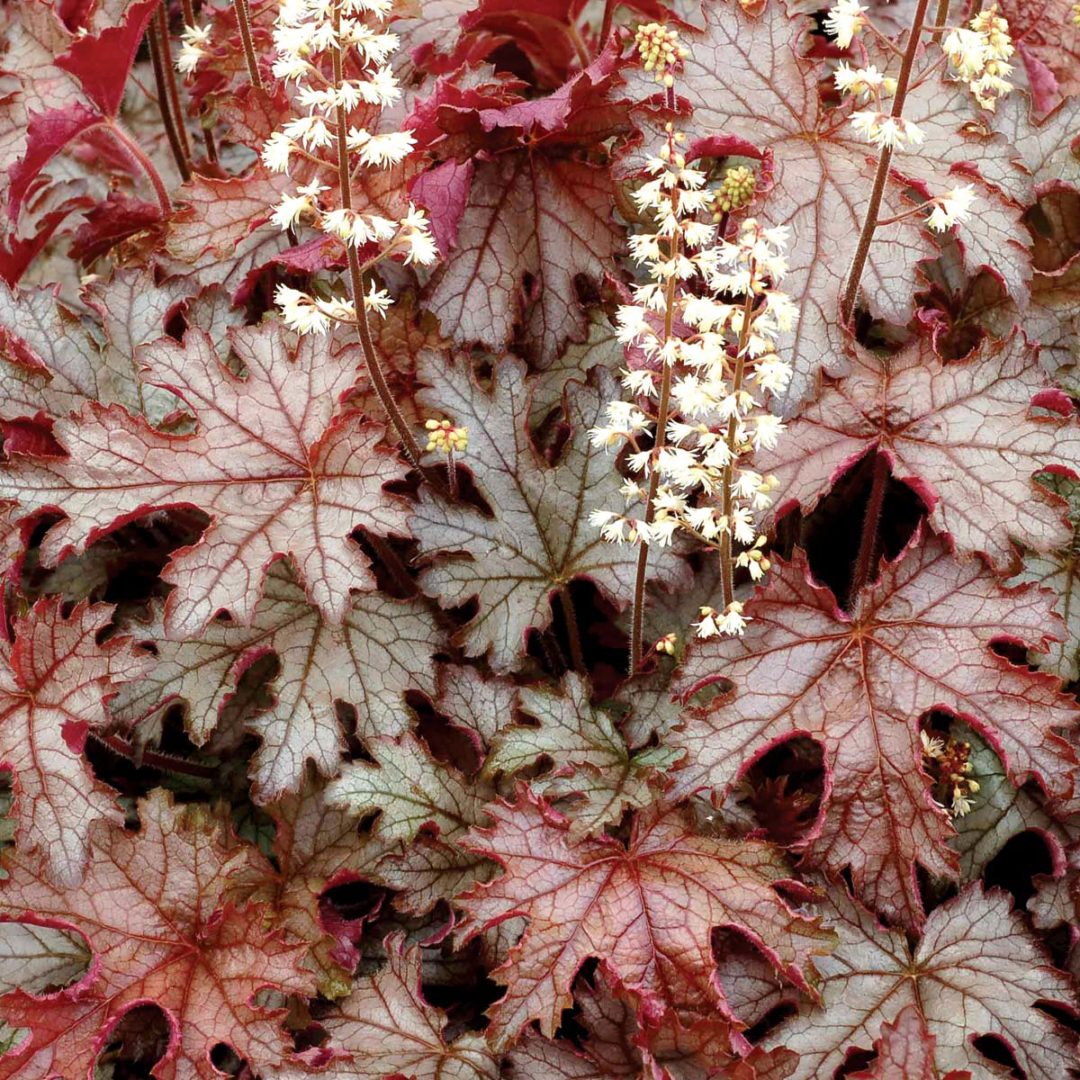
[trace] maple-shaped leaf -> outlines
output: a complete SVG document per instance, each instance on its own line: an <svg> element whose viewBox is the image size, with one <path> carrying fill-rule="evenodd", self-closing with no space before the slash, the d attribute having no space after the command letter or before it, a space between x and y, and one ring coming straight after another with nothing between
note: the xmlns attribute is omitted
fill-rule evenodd
<svg viewBox="0 0 1080 1080"><path fill-rule="evenodd" d="M303 338L294 350L279 322L235 330L230 341L247 374L240 378L219 360L211 341L202 331L188 330L182 345L165 338L141 351L149 384L164 386L183 399L198 421L195 434L175 436L160 433L122 408L87 404L75 418L58 420L53 433L68 457L45 460L13 459L0 484L0 495L18 500L25 515L58 509L67 516L44 537L41 550L50 564L127 521L154 510L185 506L203 510L212 519L198 543L175 554L162 576L176 587L166 602L164 622L170 636L195 635L223 609L244 625L252 621L269 566L277 559L288 557L309 597L327 620L340 624L349 610L349 590L374 587L369 562L349 535L358 524L378 532L405 531L404 502L384 491L385 482L403 476L405 469L382 441L383 429L336 405L355 382L357 355L351 347L328 355L322 339Z"/></svg>
<svg viewBox="0 0 1080 1080"><path fill-rule="evenodd" d="M442 270L426 303L446 331L462 342L479 342L494 349L511 343L523 298L531 302L525 330L538 356L555 357L567 339L585 329L576 296L575 275L597 278L617 253L622 238L610 215L613 202L612 180L607 170L584 162L520 153L477 164L470 192L458 226L457 247ZM525 278L533 283L525 294Z"/></svg>
<svg viewBox="0 0 1080 1080"><path fill-rule="evenodd" d="M350 968L355 966L355 952L332 932L322 917L319 898L328 889L360 879L386 851L382 846L361 843L356 816L327 804L323 788L309 783L299 794L286 796L268 808L276 827L271 851L274 861L251 859L242 872L231 874L224 897L239 904L252 902L269 905L274 911L275 925L296 941L306 942L309 948L306 964L318 976L320 993L331 999L344 996L351 988Z"/></svg>
<svg viewBox="0 0 1080 1080"><path fill-rule="evenodd" d="M647 806L654 798L659 777L680 755L678 751L657 747L631 753L610 712L590 704L590 687L585 679L568 673L562 693L541 685L521 688L519 709L536 723L506 725L495 735L483 769L491 776L501 769L509 775L533 765L543 756L552 759L553 771L531 781L532 788L550 801L564 800L560 807L572 820L571 835L575 837L597 832L608 824L617 823L626 809Z"/></svg>
<svg viewBox="0 0 1080 1080"><path fill-rule="evenodd" d="M1080 679L1080 482L1063 476L1047 473L1039 476L1039 484L1068 501L1071 536L1064 546L1053 552L1028 554L1019 573L1011 583L1036 583L1050 590L1058 598L1054 609L1064 620L1064 630L1060 641L1053 642L1047 652L1034 651L1031 658L1042 669L1052 672L1068 682Z"/></svg>
<svg viewBox="0 0 1080 1080"><path fill-rule="evenodd" d="M877 1057L867 1069L851 1074L852 1080L939 1080L935 1064L935 1038L929 1032L920 1012L913 1003L903 1007L892 1022L882 1022L881 1037L873 1043ZM950 1070L941 1080L971 1080L971 1072Z"/></svg>
<svg viewBox="0 0 1080 1080"><path fill-rule="evenodd" d="M485 750L489 746L499 730L512 722L514 711L517 707L517 686L509 680L497 678L485 679L475 668L441 664L437 670L437 686L436 708L455 725L469 731Z"/></svg>
<svg viewBox="0 0 1080 1080"><path fill-rule="evenodd" d="M617 340L617 332L601 307L589 310L586 333L583 341L571 341L557 358L549 358L534 380L530 403L531 422L541 422L555 408L561 404L566 387L570 380L586 382L591 370L599 366L615 372L626 363L623 344Z"/></svg>
<svg viewBox="0 0 1080 1080"><path fill-rule="evenodd" d="M670 1010L658 1010L653 1002L642 1002L613 990L601 975L597 975L595 988L586 986L577 993L575 1020L586 1032L579 1048L562 1039L546 1040L528 1032L507 1056L508 1080L542 1077L546 1080L607 1080L619 1077L636 1080L765 1080L769 1077L779 1080L786 1075L783 1065L793 1064L794 1056L782 1050L765 1053L755 1049L747 1060L733 1054L731 1025L715 1017L705 1017L686 1027Z"/></svg>
<svg viewBox="0 0 1080 1080"><path fill-rule="evenodd" d="M342 775L327 786L326 797L328 804L346 810L358 817L381 810L375 829L381 840L411 842L424 825L431 826L452 843L481 817L482 791L449 766L435 762L425 747L410 733L397 740L382 738L368 740L368 748L375 762L357 761L347 763L342 769Z"/></svg>
<svg viewBox="0 0 1080 1080"><path fill-rule="evenodd" d="M796 914L774 888L780 883L794 889L781 860L763 843L751 840L738 842L693 835L678 811L641 810L626 846L608 836L572 841L569 821L524 787L515 806L501 801L487 807L494 826L473 831L462 844L500 863L502 874L459 898L469 935L524 915L530 922L520 943L493 975L508 991L491 1012L490 1038L497 1048L506 1049L526 1023L538 1019L542 1033L551 1037L571 999L571 986L580 966L594 956L611 979L632 991L696 1013L727 1009L715 979L710 937L715 927L731 927L754 943L785 978L806 989L813 978L812 958L829 947L830 936L817 922Z"/></svg>
<svg viewBox="0 0 1080 1080"><path fill-rule="evenodd" d="M66 618L59 600L40 600L29 613L15 622L14 644L3 643L0 667L0 765L14 775L16 843L21 850L36 852L52 880L69 886L77 882L84 871L90 827L100 817L118 825L123 820L109 789L95 778L82 753L89 732L110 723L106 703L119 686L145 673L149 659L133 651L128 638L114 637L99 645L96 638L109 624L112 606L78 604Z"/></svg>
<svg viewBox="0 0 1080 1080"><path fill-rule="evenodd" d="M38 2L5 7L0 14L0 28L4 47L3 70L8 78L5 89L5 107L0 116L0 158L6 167L0 181L0 190L7 194L12 165L25 153L31 116L53 109L69 108L85 101L85 96L77 79L52 62L72 44L73 36L58 16L52 4Z"/></svg>
<svg viewBox="0 0 1080 1080"><path fill-rule="evenodd" d="M385 801L373 787L359 793L372 810L377 802L392 812L402 797L413 799L402 815L425 828L400 850L386 854L386 837L381 826L374 830L374 838L383 844L378 863L366 876L382 885L395 890L394 905L399 911L416 916L427 914L439 901L447 901L480 881L489 880L495 864L460 845L459 841L467 828L482 822L484 803L496 796L496 788L483 777L471 777L467 784L457 770L436 762L412 740L404 753L412 761L407 789L395 789ZM482 677L474 668L440 664L437 669L436 709L471 740L480 755L500 727L510 723L517 705L517 687L509 680ZM372 784L390 784L394 779L361 769L360 778ZM340 784L344 807L353 804L346 777Z"/></svg>
<svg viewBox="0 0 1080 1080"><path fill-rule="evenodd" d="M31 418L42 412L57 418L78 410L88 401L123 404L132 412L142 412L153 425L158 423L179 404L174 395L139 379L136 349L163 336L165 319L191 292L184 282L168 281L158 286L146 270L118 269L109 280L96 281L83 291L82 300L100 316L100 326L90 326L58 301L52 289L8 290L0 285L0 392L3 396L3 419Z"/></svg>
<svg viewBox="0 0 1080 1080"><path fill-rule="evenodd" d="M74 77L57 97L29 95L19 102L17 112L26 114L25 137L22 156L9 168L8 211L13 220L17 218L29 189L52 159L93 128L103 128L116 134L115 119L122 102L124 88L145 29L155 9L155 0L139 0L127 7L118 26L109 26L97 33L86 32L72 37L51 12L46 16L44 4L24 5L40 10L26 20L26 25L46 34L57 51L45 58L52 71L62 70ZM47 86L50 80L46 75L42 81ZM63 52L61 42L70 46ZM82 93L75 91L75 81ZM48 25L50 15L55 24Z"/></svg>
<svg viewBox="0 0 1080 1080"><path fill-rule="evenodd" d="M482 1035L470 1032L449 1041L444 1034L445 1016L424 999L421 988L421 951L415 944L405 949L403 934L392 934L386 941L387 964L370 979L362 979L350 995L336 1005L334 1011L318 1021L329 1035L327 1049L337 1056L324 1075L362 1080L393 1080L400 1077L412 1080L497 1080L501 1075L498 1058L492 1053Z"/></svg>
<svg viewBox="0 0 1080 1080"><path fill-rule="evenodd" d="M246 719L246 726L263 739L250 768L258 802L270 802L299 788L308 760L325 776L337 773L345 738L335 711L336 700L357 707L359 736L400 735L408 728L410 717L403 698L407 690L433 691L434 681L428 660L443 640L426 606L416 600L397 600L377 591L355 594L339 626L325 620L282 566L270 572L250 627L219 620L210 623L198 639L170 640L158 617L147 630L134 623L130 631L153 646L157 661L142 681L128 685L113 703L113 714L128 722L137 721L180 698L187 703L187 730L198 746L206 743L249 667L272 651L281 668L271 685L275 700L268 709Z"/></svg>
<svg viewBox="0 0 1080 1080"><path fill-rule="evenodd" d="M430 286L426 305L439 319L444 331L461 344L479 343L494 350L509 346L520 323L529 353L543 365L553 362L569 339L583 336L586 326L574 279L579 275L596 280L606 271L625 240L613 217L614 187L610 170L579 159L568 152L574 145L594 145L620 129L624 109L605 101L615 67L614 41L593 63L547 97L513 103L501 108L448 108L444 129L456 135L465 127L474 130L477 146L486 151L494 138L502 144L500 153L481 153L474 158L468 198L456 221L440 221L437 231L456 237L456 245ZM439 200L457 213L461 198Z"/></svg>
<svg viewBox="0 0 1080 1080"><path fill-rule="evenodd" d="M69 49L55 60L56 66L75 76L79 81L88 99L106 116L115 116L119 111L126 82L147 25L156 7L155 0L140 0L127 6L120 25L106 27L96 34L86 33L76 36Z"/></svg>
<svg viewBox="0 0 1080 1080"><path fill-rule="evenodd" d="M1005 136L1016 160L1031 177L1037 188L1044 188L1052 181L1056 188L1069 183L1075 188L1080 182L1080 156L1076 150L1080 146L1078 124L1080 117L1080 100L1072 99L1064 102L1047 115L1035 120L1031 115L1031 101L1025 94L1017 93L1000 100L993 119L993 129Z"/></svg>
<svg viewBox="0 0 1080 1080"><path fill-rule="evenodd" d="M265 987L286 993L311 993L311 977L300 969L304 946L287 944L265 926L266 908L237 908L222 899L229 880L250 867L251 849L225 850L203 808L178 810L160 790L139 805L140 829L134 834L98 824L93 835L88 872L81 886L67 889L45 883L21 855L7 864L9 874L0 893L0 921L59 927L82 934L94 959L85 977L73 986L38 997L19 990L0 998L0 1013L13 1027L30 1029L26 1038L0 1060L0 1076L31 1080L92 1075L95 1060L126 1014L149 1002L161 1008L169 1021L169 1045L154 1073L163 1080L219 1077L209 1055L218 1042L229 1046L255 1070L278 1067L289 1048L277 1014L254 1004L254 996Z"/></svg>
<svg viewBox="0 0 1080 1080"><path fill-rule="evenodd" d="M70 257L85 266L91 266L124 242L150 233L161 221L162 211L158 204L116 192L110 192L105 201L88 211L75 233L69 252Z"/></svg>
<svg viewBox="0 0 1080 1080"><path fill-rule="evenodd" d="M274 207L293 182L285 175L269 173L260 166L246 176L221 179L215 177L197 176L176 191L176 200L181 206L170 219L164 245L168 254L181 262L195 263L205 256L222 258L232 254L237 245L270 218Z"/></svg>
<svg viewBox="0 0 1080 1080"><path fill-rule="evenodd" d="M944 258L949 251L947 246L941 260L929 266L927 274L932 284L929 292L920 295L919 320L930 326L934 349L945 359L965 358L987 335L999 339L1010 338L1016 325L1022 322L1024 334L1032 343L1038 343L1040 362L1058 385L1067 390L1076 388L1076 365L1080 363L1080 260L1075 259L1049 272L1037 272L1033 275L1029 303L1022 315L997 276L987 269L969 278L954 257Z"/></svg>
<svg viewBox="0 0 1080 1080"><path fill-rule="evenodd" d="M1052 874L1035 875L1036 890L1027 905L1036 929L1051 930L1064 923L1072 926L1071 935L1075 941L1077 931L1075 927L1080 921L1080 851L1075 847L1068 851L1066 861Z"/></svg>
<svg viewBox="0 0 1080 1080"><path fill-rule="evenodd" d="M761 208L761 217L791 227L790 269L783 286L801 306L799 322L783 344L784 354L796 368L784 405L789 414L814 391L818 369L835 376L843 373L845 345L838 319L839 296L856 247L871 193L877 154L846 122L846 111L827 107L819 93L819 63L799 56L809 23L803 17L789 17L782 3L769 3L758 17L750 17L740 5L710 7L705 36L686 35L690 54L676 80L676 94L694 108L694 126L701 131L739 137L772 154L772 185ZM932 183L935 195L955 185L949 175L954 164L979 157L979 138L966 130L979 122L979 110L961 88L947 86L932 75L935 116L934 138L915 153L893 155L894 175L885 186L878 219L900 215L912 209L901 174L921 185ZM911 317L911 281L918 261L932 257L935 249L918 217L905 216L904 221L877 229L861 281L864 304L882 319L902 325ZM974 261L988 251L1004 267L1007 258L1011 284L1022 291L1031 266L1024 256L1019 210L987 189L982 194ZM656 89L646 74L627 73L634 96L653 97Z"/></svg>
<svg viewBox="0 0 1080 1080"><path fill-rule="evenodd" d="M895 476L913 488L927 505L932 527L951 536L960 550L986 552L999 567L1016 563L1015 540L1040 553L1064 546L1070 537L1062 501L1035 482L1034 475L1045 468L1074 471L1080 458L1080 425L1066 396L1050 389L1034 349L1017 333L1003 343L987 343L962 362L942 363L927 340L920 338L887 359L857 348L849 375L826 386L818 400L807 406L791 424L783 443L755 458L757 468L776 475L785 499L811 509L837 478L868 451L885 454Z"/></svg>
<svg viewBox="0 0 1080 1080"><path fill-rule="evenodd" d="M1075 1039L1046 1013L1034 1007L1037 1002L1055 1002L1070 1010L1077 1003L1067 978L1053 968L1019 915L1010 909L1010 895L997 890L986 894L974 883L930 914L917 948L910 950L903 931L881 927L870 914L835 889L827 906L827 922L836 929L841 942L833 954L817 963L823 975L820 1006L802 1006L800 1014L769 1034L765 1043L793 1050L801 1056L791 1080L812 1080L831 1075L844 1061L849 1047L872 1048L884 1023L905 1027L912 1022L901 1015L909 1006L916 1010L932 1040L931 1076L967 1069L975 1078L999 1075L996 1069L973 1045L976 1038L988 1034L1003 1041L1029 1080L1062 1080L1076 1062ZM885 1044L903 1036L885 1031L881 1036ZM891 1079L899 1074L885 1072L877 1074Z"/></svg>
<svg viewBox="0 0 1080 1080"><path fill-rule="evenodd" d="M481 385L474 375L428 361L421 368L421 379L431 386L417 396L427 410L469 427L468 461L492 517L461 504L449 504L424 491L409 524L427 552L464 552L471 558L441 559L421 573L421 587L448 608L478 597L479 611L460 634L467 655L476 656L491 648L491 667L502 673L516 665L527 630L550 623L550 595L576 577L588 577L616 603L623 604L630 595L638 556L634 547L605 543L586 518L593 508L619 504L621 480L610 457L592 447L588 433L599 421L607 402L617 396L613 374L601 372L595 387L571 384L566 397L567 418L573 433L557 466L545 466L532 444L526 427L529 410L529 388L522 363L508 358L497 365L490 390ZM675 581L681 571L677 559L653 559L652 573L663 580Z"/></svg>
<svg viewBox="0 0 1080 1080"><path fill-rule="evenodd" d="M678 792L727 787L755 760L782 740L805 734L821 744L827 781L818 823L804 842L808 860L837 874L848 867L858 893L877 910L914 928L924 916L915 872L916 862L938 876L956 877L956 858L944 842L953 834L944 812L932 801L921 762L920 717L934 708L955 714L992 744L1016 784L1031 776L1059 799L1072 796L1076 763L1072 750L1054 731L1076 725L1076 705L1060 693L1057 679L1018 667L992 651L991 643L1004 639L1041 646L1059 625L1050 610L1051 598L1035 589L1006 591L976 560L959 561L938 538L917 536L902 558L886 567L879 582L861 594L857 610L850 617L839 610L832 592L812 581L805 556L797 551L793 563L778 566L747 606L753 620L743 637L700 643L691 649L675 685L685 694L722 681L731 687L710 706L689 714L682 735L672 737L690 750L684 770L675 774Z"/></svg>

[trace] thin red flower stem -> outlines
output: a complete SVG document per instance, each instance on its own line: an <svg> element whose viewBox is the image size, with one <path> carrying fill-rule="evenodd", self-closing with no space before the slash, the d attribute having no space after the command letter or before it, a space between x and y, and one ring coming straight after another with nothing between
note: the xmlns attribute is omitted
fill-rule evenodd
<svg viewBox="0 0 1080 1080"><path fill-rule="evenodd" d="M256 56L254 50L251 29L250 11L247 0L233 0L233 4L238 23L251 85L260 90L263 86L258 68Z"/></svg>
<svg viewBox="0 0 1080 1080"><path fill-rule="evenodd" d="M725 609L734 601L734 566L731 541L732 525L732 516L734 505L732 480L734 472L735 443L737 432L736 415L729 417L726 439L728 461L724 468L722 483L722 511L727 520L727 529L722 533L720 553L723 597ZM742 323L738 340L732 392L737 397L741 391L745 373L745 355L754 318L754 308L755 294L751 288L744 301ZM752 261L750 267L750 282L754 280L756 273L756 263Z"/></svg>
<svg viewBox="0 0 1080 1080"><path fill-rule="evenodd" d="M672 365L662 360L661 384L654 444L651 455L650 475L646 501L645 524L651 525L655 516L655 500L659 484L658 458L666 443L666 430L670 409ZM649 555L649 544L641 538L639 546L631 620L630 673L634 672L642 659L646 572ZM668 280L665 298L665 317L662 344L666 344L672 333L674 307L677 281L673 274ZM680 234L676 233L672 238L671 258L678 256Z"/></svg>
<svg viewBox="0 0 1080 1080"><path fill-rule="evenodd" d="M167 13L165 0L162 1L155 14L161 46L161 59L165 75L171 111L186 161L191 162L191 150L185 123L182 105L179 95L171 51Z"/></svg>
<svg viewBox="0 0 1080 1080"><path fill-rule="evenodd" d="M164 65L159 38L155 25L152 21L146 32L155 79L158 108L174 160L181 177L185 182L191 179L190 161L185 153L171 112Z"/></svg>
<svg viewBox="0 0 1080 1080"><path fill-rule="evenodd" d="M892 148L887 146L882 149L862 229L860 233L855 254L848 272L845 290L840 309L841 323L846 326L850 324L866 262L872 242L891 162ZM909 39L904 52L890 115L896 119L901 118L910 82L913 65L919 46L929 0L918 0L912 20Z"/></svg>
<svg viewBox="0 0 1080 1080"><path fill-rule="evenodd" d="M878 545L877 541L889 474L888 462L879 450L875 455L873 476L864 517L859 548L854 567L848 603L848 607L853 607L860 593L871 579L874 568L874 555Z"/></svg>
<svg viewBox="0 0 1080 1080"><path fill-rule="evenodd" d="M116 120L109 120L103 124L122 145L127 152L134 158L154 188L160 205L166 217L171 213L172 205L168 191L159 173L147 156L129 134L124 131Z"/></svg>
<svg viewBox="0 0 1080 1080"><path fill-rule="evenodd" d="M376 352L364 304L364 289L363 276L355 246L346 243L351 298L355 309L357 332L373 386L384 410L396 431L411 462L419 469L422 452L407 422L397 406ZM336 137L338 156L338 182L341 204L344 209L352 210L351 186L347 144L348 120L346 108L339 103L336 107ZM335 87L340 87L343 80L343 61L342 50L339 44L334 47L332 54ZM340 4L335 4L333 15L335 37L340 25Z"/></svg>
<svg viewBox="0 0 1080 1080"><path fill-rule="evenodd" d="M205 121L205 104L200 111L200 120L202 136L206 152L207 160L212 163L218 163L218 155L213 132ZM185 26L194 27L197 23L192 0L181 0L182 9Z"/></svg>

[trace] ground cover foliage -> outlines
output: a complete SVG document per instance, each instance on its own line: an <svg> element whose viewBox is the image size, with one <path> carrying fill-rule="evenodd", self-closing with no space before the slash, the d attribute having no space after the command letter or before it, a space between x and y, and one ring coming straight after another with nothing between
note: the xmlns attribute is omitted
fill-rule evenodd
<svg viewBox="0 0 1080 1080"><path fill-rule="evenodd" d="M921 0L731 0L11 0L0 5L0 563L0 1076L19 1080L358 1077L380 1080L901 1080L1080 1077L1080 422L1080 4L1007 0L994 8Z"/></svg>

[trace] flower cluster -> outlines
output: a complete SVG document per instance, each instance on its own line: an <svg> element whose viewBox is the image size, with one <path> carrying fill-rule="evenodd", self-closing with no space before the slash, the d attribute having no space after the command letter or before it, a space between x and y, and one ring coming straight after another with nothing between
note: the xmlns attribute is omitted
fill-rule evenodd
<svg viewBox="0 0 1080 1080"><path fill-rule="evenodd" d="M262 163L274 173L299 169L312 179L282 197L271 219L283 232L304 224L340 239L348 248L365 249L365 271L389 256L424 266L433 263L438 255L425 213L411 205L400 218L353 208L350 179L358 169L384 169L398 165L415 147L410 132L377 133L369 129L380 109L397 101L401 93L387 60L398 46L398 38L382 26L392 10L392 0L283 0L275 27L275 76L295 86L295 104L304 111L265 141ZM274 295L287 325L301 333L325 333L333 321L355 323L357 298L319 297L282 285ZM363 297L363 310L383 315L391 301L388 293L372 284ZM325 186L319 179L333 170L337 183ZM348 166L342 181L342 163Z"/></svg>
<svg viewBox="0 0 1080 1080"><path fill-rule="evenodd" d="M714 191L714 221L719 222L724 214L743 208L750 202L756 190L756 177L752 170L745 166L736 166L727 169L721 183Z"/></svg>
<svg viewBox="0 0 1080 1080"><path fill-rule="evenodd" d="M634 291L634 303L619 307L617 332L630 360L622 383L634 398L609 403L605 425L591 431L595 446L628 448L625 512L597 508L590 519L607 541L667 545L680 533L719 552L727 584L724 611L703 610L697 629L699 636L740 633L747 622L729 587L734 566L745 567L755 581L769 568L756 518L769 505L776 478L761 475L747 464L755 448L774 448L784 424L763 407L769 395L781 393L790 381L790 367L775 351L776 336L791 327L795 316L793 302L776 287L786 271L784 228L767 228L753 218L744 220L729 241L713 221L716 193L707 187L705 173L689 166L679 148L686 139L668 126L667 146L647 164L650 176L634 195L640 210L652 216L655 230L630 237L631 256L648 276Z"/></svg>
<svg viewBox="0 0 1080 1080"><path fill-rule="evenodd" d="M211 31L209 26L202 27L185 25L181 35L182 44L177 57L176 64L177 70L185 76L194 73L201 59L206 56L208 51L206 47L209 42Z"/></svg>
<svg viewBox="0 0 1080 1080"><path fill-rule="evenodd" d="M1008 79L1013 67L1007 62L1016 50L1011 39L1007 20L998 13L995 5L975 15L966 28L957 28L950 31L943 40L942 47L957 78L966 83L980 105L990 110L994 110L997 99L1008 94L1013 89Z"/></svg>
<svg viewBox="0 0 1080 1080"><path fill-rule="evenodd" d="M969 759L971 747L968 742L928 735L926 731L921 731L920 735L923 760L939 787L938 797L947 807L954 818L966 816L973 807L973 796L979 792L981 786L971 775L973 767Z"/></svg>
<svg viewBox="0 0 1080 1080"><path fill-rule="evenodd" d="M428 434L427 452L435 451L450 454L456 451L460 453L467 449L468 439L468 426L456 426L448 419L438 420L430 419L425 422L425 428Z"/></svg>
<svg viewBox="0 0 1080 1080"><path fill-rule="evenodd" d="M678 32L656 22L638 26L635 38L635 42L645 70L654 73L656 81L667 87L671 87L674 80L668 69L685 59L689 52L678 44Z"/></svg>
<svg viewBox="0 0 1080 1080"><path fill-rule="evenodd" d="M905 144L918 145L924 141L924 134L915 124L900 117L891 115L886 109L884 101L896 92L896 80L879 71L873 63L863 68L853 68L842 60L834 74L834 84L840 93L868 107L852 112L850 120L856 131L874 145L881 147L897 148Z"/></svg>

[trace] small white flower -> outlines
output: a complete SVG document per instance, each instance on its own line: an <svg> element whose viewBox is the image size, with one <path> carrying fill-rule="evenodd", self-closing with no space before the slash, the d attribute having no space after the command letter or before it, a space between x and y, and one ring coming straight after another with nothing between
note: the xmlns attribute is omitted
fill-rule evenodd
<svg viewBox="0 0 1080 1080"><path fill-rule="evenodd" d="M761 413L756 417L754 429L753 443L756 449L773 450L777 444L780 436L785 429L783 422L777 417L770 413Z"/></svg>
<svg viewBox="0 0 1080 1080"><path fill-rule="evenodd" d="M865 14L868 9L855 0L841 0L829 10L828 15L824 22L824 29L836 39L837 46L842 49L849 48L853 39L867 23Z"/></svg>
<svg viewBox="0 0 1080 1080"><path fill-rule="evenodd" d="M898 148L906 142L917 146L925 140L925 134L912 121L871 110L852 112L850 119L853 127L871 143L879 147Z"/></svg>
<svg viewBox="0 0 1080 1080"><path fill-rule="evenodd" d="M302 334L310 333L323 334L329 329L330 319L318 306L315 300L306 293L280 284L275 293L275 302L281 311L284 322L290 328Z"/></svg>
<svg viewBox="0 0 1080 1080"><path fill-rule="evenodd" d="M971 206L975 199L975 189L971 183L954 189L935 200L935 204L927 219L927 225L932 231L943 232L967 218Z"/></svg>
<svg viewBox="0 0 1080 1080"><path fill-rule="evenodd" d="M322 116L304 116L295 118L287 123L283 129L285 135L309 149L332 145L335 139Z"/></svg>
<svg viewBox="0 0 1080 1080"><path fill-rule="evenodd" d="M278 205L271 216L271 220L281 231L285 231L297 223L304 214L314 209L314 202L312 198L304 193L295 195L283 195Z"/></svg>
<svg viewBox="0 0 1080 1080"><path fill-rule="evenodd" d="M362 129L353 128L349 132L347 139L347 146L350 152L358 153L361 162L366 165L379 168L398 163L406 157L415 147L415 139L411 132L405 131L374 135Z"/></svg>
<svg viewBox="0 0 1080 1080"><path fill-rule="evenodd" d="M980 75L988 58L987 45L982 34L968 28L957 28L950 31L942 41L942 48L948 58L950 64L959 77L965 81L972 80Z"/></svg>
<svg viewBox="0 0 1080 1080"><path fill-rule="evenodd" d="M261 155L262 162L269 171L277 173L284 173L288 171L290 155L295 151L296 147L292 140L282 132L274 132L264 144Z"/></svg>
<svg viewBox="0 0 1080 1080"><path fill-rule="evenodd" d="M851 68L845 61L841 61L834 75L834 82L837 90L844 94L850 94L856 96L870 96L881 90L885 84L885 76L872 64L860 69Z"/></svg>
<svg viewBox="0 0 1080 1080"><path fill-rule="evenodd" d="M405 264L431 265L438 260L438 249L430 230L430 224L425 212L410 203L407 214L401 219L400 226L403 231L406 249Z"/></svg>
<svg viewBox="0 0 1080 1080"><path fill-rule="evenodd" d="M386 312L393 302L391 297L387 290L378 290L373 280L370 285L368 293L364 296L363 301L365 310L372 311L381 317L385 316Z"/></svg>

